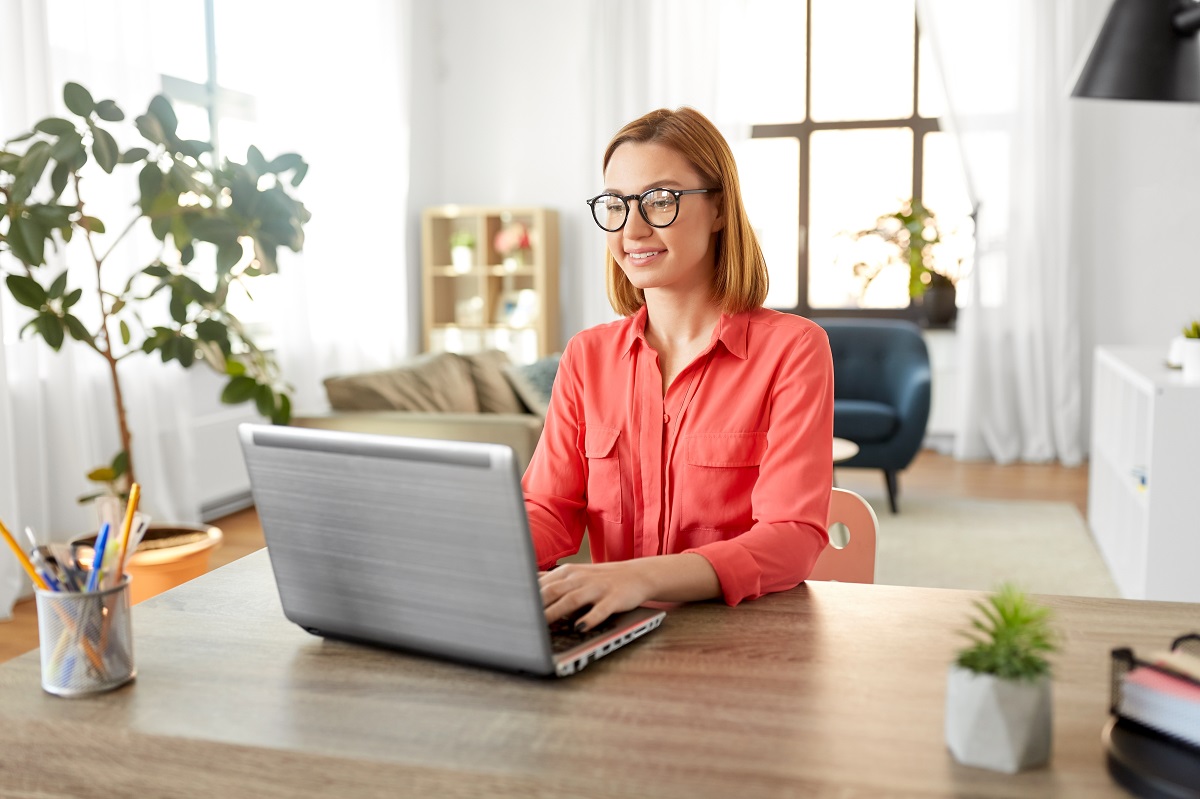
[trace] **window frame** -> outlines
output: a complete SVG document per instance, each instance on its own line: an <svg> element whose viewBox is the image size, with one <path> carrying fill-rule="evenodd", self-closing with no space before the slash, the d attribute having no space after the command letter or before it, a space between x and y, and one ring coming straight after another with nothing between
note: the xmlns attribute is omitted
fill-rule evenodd
<svg viewBox="0 0 1200 799"><path fill-rule="evenodd" d="M920 30L915 11L913 16L912 111L909 117L888 119L813 121L811 113L812 95L812 2L806 0L805 51L805 114L803 122L789 123L756 124L751 126L750 138L795 138L799 145L799 172L797 178L799 197L798 213L799 245L797 255L798 283L798 304L792 308L779 307L778 310L807 317L855 317L900 318L917 322L922 320L921 307L909 298L909 304L902 308L812 308L808 301L809 259L809 231L811 135L817 131L904 128L912 131L912 197L923 197L924 146L926 134L942 130L938 118L920 116Z"/></svg>

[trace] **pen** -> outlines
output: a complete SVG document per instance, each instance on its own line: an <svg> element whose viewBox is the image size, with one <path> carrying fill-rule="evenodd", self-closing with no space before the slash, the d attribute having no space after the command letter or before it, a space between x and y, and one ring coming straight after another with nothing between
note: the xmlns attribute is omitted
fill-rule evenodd
<svg viewBox="0 0 1200 799"><path fill-rule="evenodd" d="M92 569L87 585L86 591L91 592L97 589L110 529L109 523L105 522L102 526L97 539L94 551Z"/></svg>
<svg viewBox="0 0 1200 799"><path fill-rule="evenodd" d="M135 481L131 486L128 503L124 519L117 559L116 573L116 581L118 585L122 579L124 571L124 562L126 557L130 534L140 497L140 485Z"/></svg>
<svg viewBox="0 0 1200 799"><path fill-rule="evenodd" d="M43 591L47 591L51 590L49 586L37 572L29 558L19 545L2 521L0 521L0 535L2 535L35 585Z"/></svg>

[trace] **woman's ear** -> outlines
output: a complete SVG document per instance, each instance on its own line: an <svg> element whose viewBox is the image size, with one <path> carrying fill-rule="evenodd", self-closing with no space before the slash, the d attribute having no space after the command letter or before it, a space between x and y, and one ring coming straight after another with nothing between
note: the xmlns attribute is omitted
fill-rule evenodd
<svg viewBox="0 0 1200 799"><path fill-rule="evenodd" d="M725 199L722 194L717 200L716 207L716 217L710 232L716 233L724 229L725 225Z"/></svg>

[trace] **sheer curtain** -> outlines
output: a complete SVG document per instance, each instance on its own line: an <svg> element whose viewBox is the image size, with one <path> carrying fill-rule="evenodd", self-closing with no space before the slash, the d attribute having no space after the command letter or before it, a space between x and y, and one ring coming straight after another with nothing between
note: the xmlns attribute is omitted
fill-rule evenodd
<svg viewBox="0 0 1200 799"><path fill-rule="evenodd" d="M919 20L943 75L949 111L945 121L959 145L976 213L976 263L958 319L959 428L955 443L956 458L991 458L1001 463L1017 461L1080 463L1083 456L1079 266L1069 232L1071 118L1068 103L1071 62L1071 10L1068 0L1016 0L1007 4L975 0L918 0Z"/></svg>
<svg viewBox="0 0 1200 799"><path fill-rule="evenodd" d="M282 15L278 3L248 2L218 5L226 20L251 32L251 57L267 65L268 78L259 81L255 140L267 151L298 150L312 165L299 195L313 213L304 254L284 260L273 322L284 378L295 386L298 409L323 404L322 376L380 365L407 353L405 250L407 171L407 47L410 3L385 0L338 5L295 3ZM55 354L39 339L16 336L29 314L4 293L0 293L0 517L15 533L30 525L46 540L69 540L94 526L91 511L74 500L91 489L85 474L118 450L113 404L105 364L94 353L70 340ZM163 50L181 46L183 31L203 39L203 28L165 26L163 8L152 0L6 0L0 8L0 138L15 135L46 115L62 112L61 88L73 79L137 115L161 88ZM198 521L200 500L196 488L194 382L179 365L136 356L121 364L144 508L157 520ZM28 585L14 559L0 556L0 619L8 614L15 596ZM68 252L47 274L69 267L73 286L95 286L87 264ZM149 262L135 241L111 266L131 272ZM122 219L135 190L127 197L105 197L103 218ZM0 269L7 275L16 264L0 255Z"/></svg>

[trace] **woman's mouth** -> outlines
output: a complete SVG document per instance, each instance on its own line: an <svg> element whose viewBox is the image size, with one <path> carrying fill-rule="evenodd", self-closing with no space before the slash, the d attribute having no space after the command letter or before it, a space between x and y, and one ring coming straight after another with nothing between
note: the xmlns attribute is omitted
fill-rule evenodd
<svg viewBox="0 0 1200 799"><path fill-rule="evenodd" d="M664 250L658 249L653 250L643 250L627 252L628 259L635 263L643 263L661 254Z"/></svg>

